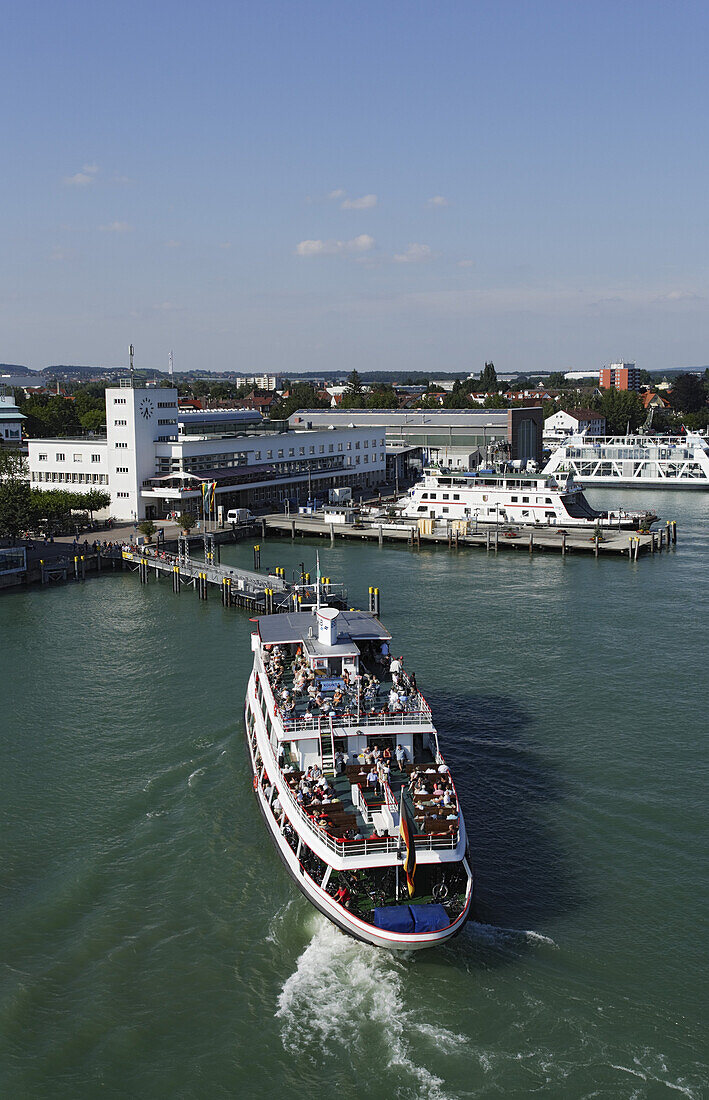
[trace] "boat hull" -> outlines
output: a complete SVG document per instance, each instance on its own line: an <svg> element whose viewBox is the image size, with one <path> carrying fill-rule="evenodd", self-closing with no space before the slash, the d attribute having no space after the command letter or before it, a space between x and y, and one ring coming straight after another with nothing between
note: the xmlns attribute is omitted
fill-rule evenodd
<svg viewBox="0 0 709 1100"><path fill-rule="evenodd" d="M338 903L312 879L279 829L259 784L251 746L247 735L246 739L251 769L255 780L254 793L265 824L283 864L296 885L312 905L344 933L369 945L392 950L411 951L442 945L461 931L470 915L473 895L473 882L471 873L466 903L462 913L446 928L430 933L407 934L391 932L377 928L361 920Z"/></svg>

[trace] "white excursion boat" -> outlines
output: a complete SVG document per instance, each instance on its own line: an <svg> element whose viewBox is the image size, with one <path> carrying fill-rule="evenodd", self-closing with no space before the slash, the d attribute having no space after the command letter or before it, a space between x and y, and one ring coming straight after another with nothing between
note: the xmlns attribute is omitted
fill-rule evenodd
<svg viewBox="0 0 709 1100"><path fill-rule="evenodd" d="M586 485L601 486L640 486L644 488L671 488L676 487L709 488L709 439L703 434L688 432L685 436L587 436L582 433L572 436L552 454L543 471L546 475L580 477Z"/></svg>
<svg viewBox="0 0 709 1100"><path fill-rule="evenodd" d="M306 611L258 617L252 639L254 661L245 703L246 731L256 797L270 835L286 868L309 901L343 931L368 944L393 949L410 950L439 945L460 931L469 915L472 901L473 877L466 853L466 831L453 779L441 753L430 710L415 681L390 654L391 635L373 613L314 606Z"/></svg>
<svg viewBox="0 0 709 1100"><path fill-rule="evenodd" d="M410 489L401 515L408 518L433 518L439 520L473 520L484 523L594 528L599 525L633 529L650 524L657 518L652 512L602 511L593 508L587 500L580 485L568 474L559 480L545 472L535 475L515 473L469 472L452 472L433 467L426 469L422 480Z"/></svg>

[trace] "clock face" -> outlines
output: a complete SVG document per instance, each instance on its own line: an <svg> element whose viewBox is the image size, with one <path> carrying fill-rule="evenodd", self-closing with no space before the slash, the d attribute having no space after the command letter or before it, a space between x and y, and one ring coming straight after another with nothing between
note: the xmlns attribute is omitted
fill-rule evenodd
<svg viewBox="0 0 709 1100"><path fill-rule="evenodd" d="M152 416L154 409L152 401L148 398L143 398L139 405L139 411L143 418L147 420Z"/></svg>

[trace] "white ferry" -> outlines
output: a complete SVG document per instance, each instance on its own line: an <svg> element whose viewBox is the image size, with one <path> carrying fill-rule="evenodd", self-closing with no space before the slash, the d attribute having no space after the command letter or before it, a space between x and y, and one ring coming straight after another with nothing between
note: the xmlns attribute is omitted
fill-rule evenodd
<svg viewBox="0 0 709 1100"><path fill-rule="evenodd" d="M474 520L485 523L593 528L598 525L633 529L650 524L658 517L646 512L627 512L623 510L601 511L593 508L584 495L582 487L569 474L558 480L544 472L533 476L516 473L470 472L453 472L429 467L424 472L424 478L410 489L401 515L409 519L433 518L440 520Z"/></svg>
<svg viewBox="0 0 709 1100"><path fill-rule="evenodd" d="M587 486L640 486L644 488L669 488L678 487L701 488L709 487L709 440L706 435L688 432L685 436L622 436L588 437L582 434L572 436L552 454L543 471L546 475L580 477Z"/></svg>
<svg viewBox="0 0 709 1100"><path fill-rule="evenodd" d="M311 903L343 931L371 945L402 951L439 945L460 931L469 915L473 891L473 876L466 852L466 831L453 778L442 756L429 706L399 659L390 657L391 636L374 614L316 606L306 611L258 617L252 639L254 662L246 696L245 719L255 794L269 833L288 872Z"/></svg>

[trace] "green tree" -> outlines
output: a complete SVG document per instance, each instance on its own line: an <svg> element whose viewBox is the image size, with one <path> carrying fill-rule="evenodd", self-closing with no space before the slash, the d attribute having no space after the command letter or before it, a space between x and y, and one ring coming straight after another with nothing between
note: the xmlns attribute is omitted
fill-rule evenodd
<svg viewBox="0 0 709 1100"><path fill-rule="evenodd" d="M363 388L360 376L356 369L353 370L347 379L347 385L350 392L355 395L359 395L363 393Z"/></svg>
<svg viewBox="0 0 709 1100"><path fill-rule="evenodd" d="M83 494L77 494L81 500L81 507L85 508L89 513L93 520L93 512L109 507L111 501L111 497L109 493L102 490L93 489L88 492Z"/></svg>
<svg viewBox="0 0 709 1100"><path fill-rule="evenodd" d="M508 408L509 402L498 393L497 393L485 398L484 405L485 408Z"/></svg>
<svg viewBox="0 0 709 1100"><path fill-rule="evenodd" d="M688 373L684 373L677 376L673 384L672 391L669 397L670 402L673 408L680 412L687 413L696 413L706 404L707 396L702 380L698 377Z"/></svg>
<svg viewBox="0 0 709 1100"><path fill-rule="evenodd" d="M548 378L547 384L550 388L557 389L566 388L570 383L565 379L564 372L552 372Z"/></svg>
<svg viewBox="0 0 709 1100"><path fill-rule="evenodd" d="M81 426L83 430L95 432L102 430L106 427L106 418L105 409L90 409L79 416Z"/></svg>
<svg viewBox="0 0 709 1100"><path fill-rule="evenodd" d="M624 434L628 426L631 431L636 430L645 419L645 411L639 395L632 390L605 390L600 400L600 412L606 419L608 433L613 434Z"/></svg>
<svg viewBox="0 0 709 1100"><path fill-rule="evenodd" d="M299 409L322 409L327 408L329 403L319 397L315 388L306 383L298 383L289 389L289 397L279 399L271 408L270 418L284 420L288 418Z"/></svg>
<svg viewBox="0 0 709 1100"><path fill-rule="evenodd" d="M26 458L19 450L7 449L0 447L0 483L6 480L26 480L28 473L28 464Z"/></svg>
<svg viewBox="0 0 709 1100"><path fill-rule="evenodd" d="M480 375L480 389L484 391L493 390L497 390L498 384L497 374L493 363L486 361L484 368Z"/></svg>
<svg viewBox="0 0 709 1100"><path fill-rule="evenodd" d="M32 527L32 520L33 516L30 487L28 483L18 478L11 478L0 483L0 535L16 538L24 531Z"/></svg>
<svg viewBox="0 0 709 1100"><path fill-rule="evenodd" d="M196 516L191 513L181 513L177 520L178 525L182 530L190 532L197 522Z"/></svg>
<svg viewBox="0 0 709 1100"><path fill-rule="evenodd" d="M145 537L149 543L157 530L157 527L152 520L144 520L138 525L138 529Z"/></svg>

